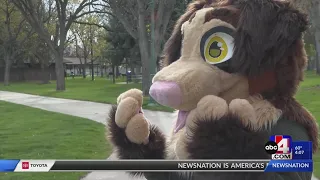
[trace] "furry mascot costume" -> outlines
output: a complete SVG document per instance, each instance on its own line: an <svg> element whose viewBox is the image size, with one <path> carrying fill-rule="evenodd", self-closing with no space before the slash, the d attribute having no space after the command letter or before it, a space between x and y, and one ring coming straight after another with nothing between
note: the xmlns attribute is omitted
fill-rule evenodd
<svg viewBox="0 0 320 180"><path fill-rule="evenodd" d="M159 103L179 110L171 138L165 138L158 128L150 124L145 118L142 111L142 92L136 89L132 89L118 96L118 105L111 110L108 122L108 128L109 138L117 151L119 159L271 159L270 155L265 152L264 147L270 135L283 134L292 136L293 140L313 141L313 151L317 151L318 143L318 132L316 122L312 115L295 100L294 96L298 86L303 77L303 71L307 60L302 35L308 25L307 17L286 2L279 0L222 0L218 1L202 0L197 0L190 4L185 14L181 16L176 25L171 37L166 44L164 51L165 67L155 75L149 94ZM160 172L148 173L132 173L142 175L148 180L260 180L311 180L311 173L218 173L203 173L197 172L191 173Z"/></svg>

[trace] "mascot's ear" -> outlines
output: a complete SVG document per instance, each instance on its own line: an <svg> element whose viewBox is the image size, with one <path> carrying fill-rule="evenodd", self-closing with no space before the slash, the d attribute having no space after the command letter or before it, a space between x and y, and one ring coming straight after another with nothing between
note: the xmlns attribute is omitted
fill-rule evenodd
<svg viewBox="0 0 320 180"><path fill-rule="evenodd" d="M191 21L197 11L203 8L208 7L213 3L217 1L215 0L196 0L188 5L187 11L178 19L175 26L171 36L165 44L162 57L163 57L163 66L166 66L179 59L181 50L182 37L181 28L183 23L189 20Z"/></svg>
<svg viewBox="0 0 320 180"><path fill-rule="evenodd" d="M249 75L256 75L261 73L264 71L273 69L279 61L289 55L291 49L291 52L297 40L301 39L303 33L308 27L308 23L307 16L292 7L288 2L272 0L265 1L257 0L245 1L247 0L239 0L237 5L240 10L239 22L235 36L235 43L234 60L231 66L236 71Z"/></svg>

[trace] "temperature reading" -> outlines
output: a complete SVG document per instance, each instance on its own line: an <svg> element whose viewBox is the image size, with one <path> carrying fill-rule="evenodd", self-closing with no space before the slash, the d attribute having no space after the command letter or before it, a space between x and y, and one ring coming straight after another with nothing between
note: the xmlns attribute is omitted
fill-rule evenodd
<svg viewBox="0 0 320 180"><path fill-rule="evenodd" d="M300 151L302 148L302 146L296 146L295 149L296 151Z"/></svg>

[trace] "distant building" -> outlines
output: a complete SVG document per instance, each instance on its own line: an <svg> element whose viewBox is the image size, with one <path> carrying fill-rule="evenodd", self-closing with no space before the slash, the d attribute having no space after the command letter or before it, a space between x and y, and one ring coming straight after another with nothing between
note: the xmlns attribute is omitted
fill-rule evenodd
<svg viewBox="0 0 320 180"><path fill-rule="evenodd" d="M26 59L23 63L17 64L12 64L10 71L10 82L23 81L42 81L44 78L44 76L48 76L45 78L51 80L56 80L55 65L54 61L50 62L50 65L43 70L40 63L32 62ZM79 58L75 57L64 57L64 62L65 72L67 76L70 76L72 72L77 76L82 76L82 65L84 60L81 62ZM112 72L112 67L105 65L107 64L102 64L98 61L93 62L95 76L107 75L111 75L113 71ZM127 69L125 65L122 65L115 68L114 72L116 73L118 68L118 75L126 75L126 71L133 71L128 67ZM4 62L0 59L0 82L4 82ZM90 59L87 60L87 65L85 68L85 72L87 76L91 76L91 69L92 65ZM142 73L142 66L136 66L133 70L137 76Z"/></svg>
<svg viewBox="0 0 320 180"><path fill-rule="evenodd" d="M44 69L41 68L41 63L37 63L33 62L32 64L29 60L24 60L24 62L22 63L17 64L13 64L10 69L10 82L23 81L42 81L45 77L43 76L47 76L46 79L51 80L56 80L55 63L50 61L50 65ZM0 61L0 82L4 82L4 72L5 66L3 61ZM65 69L68 68L72 67L73 63L69 60L64 59L64 63ZM71 75L71 70L70 73Z"/></svg>
<svg viewBox="0 0 320 180"><path fill-rule="evenodd" d="M71 74L72 71L76 76L81 76L82 74L82 68L84 60L85 59L80 59L76 57L64 57L64 60L67 74ZM108 75L112 73L112 67L102 64L101 65L99 61L93 62L94 66L94 74L98 76L102 75L100 74ZM87 76L91 76L91 72L92 66L91 61L89 58L87 61L87 64L85 68L85 72ZM130 71L130 68L127 69L124 65L118 67L117 66L119 75L124 75L126 74L126 70ZM141 74L142 69L141 67L139 68L135 68L135 72L138 74ZM116 67L114 71L116 74Z"/></svg>
<svg viewBox="0 0 320 180"><path fill-rule="evenodd" d="M75 57L64 57L64 60L66 72L67 74L71 74L72 71L76 76L82 75L82 68L84 61L84 59L81 59L81 62L79 58ZM101 71L100 64L99 62L93 62L94 70L94 74L96 75L100 75ZM91 74L92 65L91 60L87 60L87 64L85 68L85 71L86 75L90 76Z"/></svg>
<svg viewBox="0 0 320 180"><path fill-rule="evenodd" d="M50 80L56 80L55 65L56 64L52 63L45 70L45 71L42 70L40 64L35 64L27 62L23 63L18 64L13 64L10 69L10 82L25 81L42 81L44 78L44 76L48 76L46 78ZM1 64L0 62L0 82L4 82L4 75L5 69L3 61Z"/></svg>

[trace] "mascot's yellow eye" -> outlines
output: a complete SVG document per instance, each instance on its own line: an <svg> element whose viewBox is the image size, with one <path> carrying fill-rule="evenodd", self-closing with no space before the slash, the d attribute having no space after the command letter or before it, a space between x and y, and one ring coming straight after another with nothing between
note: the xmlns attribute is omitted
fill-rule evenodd
<svg viewBox="0 0 320 180"><path fill-rule="evenodd" d="M224 62L232 58L234 47L234 38L229 34L233 33L228 28L224 27L215 27L206 33L203 37L201 41L201 48L200 48L202 56L205 61L210 64L218 64Z"/></svg>

